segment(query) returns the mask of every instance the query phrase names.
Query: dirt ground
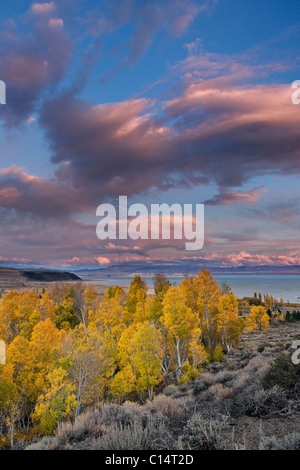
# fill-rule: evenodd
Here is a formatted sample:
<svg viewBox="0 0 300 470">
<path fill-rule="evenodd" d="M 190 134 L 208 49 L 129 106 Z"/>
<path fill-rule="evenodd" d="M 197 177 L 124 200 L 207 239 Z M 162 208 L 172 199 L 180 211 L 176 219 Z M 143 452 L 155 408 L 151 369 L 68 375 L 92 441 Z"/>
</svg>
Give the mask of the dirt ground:
<svg viewBox="0 0 300 470">
<path fill-rule="evenodd" d="M 246 366 L 253 355 L 259 355 L 262 348 L 269 351 L 270 363 L 283 351 L 287 351 L 293 342 L 300 339 L 300 321 L 293 323 L 283 323 L 263 331 L 246 332 L 241 340 L 240 345 L 229 353 L 224 362 L 215 367 L 216 371 L 225 370 L 235 370 Z M 288 416 L 279 415 L 260 419 L 256 417 L 242 415 L 231 422 L 234 441 L 240 444 L 249 450 L 257 449 L 263 437 L 269 437 L 274 436 L 279 438 L 287 434 L 295 432 L 300 433 L 300 412 L 293 411 Z"/>
</svg>

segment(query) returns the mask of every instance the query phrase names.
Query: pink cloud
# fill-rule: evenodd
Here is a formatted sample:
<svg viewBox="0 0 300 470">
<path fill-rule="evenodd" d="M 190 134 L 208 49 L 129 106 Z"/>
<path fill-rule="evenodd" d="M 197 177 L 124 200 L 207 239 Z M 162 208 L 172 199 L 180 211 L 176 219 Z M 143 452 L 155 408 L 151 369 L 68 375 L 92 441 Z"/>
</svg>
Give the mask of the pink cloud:
<svg viewBox="0 0 300 470">
<path fill-rule="evenodd" d="M 215 205 L 234 204 L 248 204 L 253 205 L 264 195 L 262 194 L 267 192 L 267 188 L 255 188 L 251 190 L 246 192 L 233 192 L 226 189 L 222 189 L 220 193 L 205 202 L 205 204 Z"/>
<path fill-rule="evenodd" d="M 33 3 L 33 5 L 31 7 L 31 11 L 35 14 L 49 14 L 55 11 L 56 7 L 56 6 L 55 2 L 49 2 L 47 3 Z"/>
<path fill-rule="evenodd" d="M 98 257 L 94 258 L 97 263 L 101 265 L 104 264 L 108 264 L 110 263 L 110 259 L 109 259 L 105 257 Z"/>
<path fill-rule="evenodd" d="M 62 27 L 64 26 L 64 22 L 63 19 L 59 18 L 50 18 L 49 21 L 49 26 L 52 27 L 56 28 L 57 27 Z"/>
<path fill-rule="evenodd" d="M 0 205 L 3 207 L 10 207 L 15 205 L 17 201 L 21 196 L 21 194 L 16 188 L 12 187 L 7 187 L 9 188 L 1 189 L 0 192 Z"/>
<path fill-rule="evenodd" d="M 295 256 L 272 254 L 265 255 L 261 254 L 253 253 L 249 253 L 245 251 L 239 251 L 241 252 L 226 254 L 218 254 L 214 253 L 210 255 L 200 256 L 199 257 L 193 256 L 184 256 L 180 259 L 186 261 L 198 260 L 200 264 L 204 262 L 208 263 L 213 262 L 213 265 L 217 266 L 228 267 L 236 267 L 248 265 L 259 266 L 275 266 L 282 265 L 291 266 L 300 264 L 300 256 Z"/>
</svg>

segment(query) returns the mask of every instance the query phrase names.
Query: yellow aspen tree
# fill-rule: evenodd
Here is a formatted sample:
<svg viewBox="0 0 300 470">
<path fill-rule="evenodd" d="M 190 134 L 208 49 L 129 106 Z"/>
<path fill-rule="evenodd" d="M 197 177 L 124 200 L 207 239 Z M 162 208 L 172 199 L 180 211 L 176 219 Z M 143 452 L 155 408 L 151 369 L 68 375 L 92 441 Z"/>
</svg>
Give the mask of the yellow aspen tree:
<svg viewBox="0 0 300 470">
<path fill-rule="evenodd" d="M 71 287 L 70 292 L 70 296 L 72 300 L 74 309 L 74 314 L 78 322 L 83 324 L 86 337 L 88 337 L 88 323 L 89 325 L 88 307 L 86 303 L 85 290 L 81 285 L 76 285 Z"/>
<path fill-rule="evenodd" d="M 34 328 L 31 337 L 30 341 L 32 348 L 36 350 L 36 357 L 41 361 L 49 361 L 51 354 L 55 349 L 59 350 L 61 348 L 62 340 L 66 333 L 57 329 L 55 325 L 50 319 L 47 319 L 43 322 L 39 322 Z"/>
<path fill-rule="evenodd" d="M 120 337 L 122 333 L 126 327 L 124 320 L 124 311 L 122 305 L 119 304 L 118 299 L 114 297 L 110 298 L 106 297 L 100 303 L 98 308 L 95 313 L 95 316 L 91 316 L 91 320 L 98 330 L 103 332 L 108 331 L 112 342 L 112 346 L 117 347 Z"/>
<path fill-rule="evenodd" d="M 199 317 L 203 341 L 209 347 L 213 346 L 216 334 L 217 326 L 217 317 L 219 300 L 221 291 L 219 286 L 213 278 L 208 270 L 202 269 L 198 275 L 194 277 L 192 282 L 195 298 L 196 296 L 196 306 Z"/>
<path fill-rule="evenodd" d="M 39 397 L 32 418 L 39 422 L 41 431 L 43 435 L 51 434 L 57 427 L 60 422 L 65 419 L 70 419 L 73 415 L 77 405 L 76 398 L 73 385 L 68 378 L 67 372 L 62 367 L 53 369 L 47 376 L 47 380 L 50 386 Z"/>
<path fill-rule="evenodd" d="M 54 322 L 56 326 L 60 329 L 63 329 L 67 331 L 71 329 L 70 328 L 75 326 L 76 320 L 74 313 L 74 308 L 72 299 L 69 296 L 68 298 L 62 299 L 59 303 L 54 306 L 55 317 Z"/>
<path fill-rule="evenodd" d="M 185 299 L 186 305 L 196 312 L 197 310 L 197 299 L 195 290 L 192 279 L 190 279 L 184 278 L 179 284 L 177 289 L 181 292 Z"/>
<path fill-rule="evenodd" d="M 157 327 L 161 327 L 161 320 L 163 312 L 163 298 L 165 297 L 160 297 L 156 295 L 151 297 L 147 297 L 145 303 L 144 302 L 145 315 L 145 319 L 149 321 L 154 323 Z"/>
<path fill-rule="evenodd" d="M 248 330 L 252 330 L 256 329 L 263 330 L 268 328 L 270 323 L 270 318 L 266 311 L 264 307 L 260 306 L 253 306 L 249 314 L 247 315 L 246 320 L 246 329 Z"/>
<path fill-rule="evenodd" d="M 199 318 L 185 302 L 185 298 L 181 290 L 180 290 L 175 287 L 171 287 L 166 294 L 163 303 L 163 321 L 164 325 L 167 330 L 167 335 L 171 343 L 174 345 L 176 353 L 176 364 L 177 362 L 176 375 L 178 381 L 182 373 L 182 368 L 188 357 L 189 342 L 197 333 L 200 337 L 201 332 L 198 325 L 199 323 Z"/>
<path fill-rule="evenodd" d="M 201 367 L 208 359 L 208 355 L 204 347 L 199 338 L 199 331 L 196 330 L 193 334 L 189 345 L 189 351 L 188 349 L 189 358 L 192 364 L 193 370 L 194 372 L 198 371 Z"/>
<path fill-rule="evenodd" d="M 4 338 L 9 344 L 16 336 L 20 335 L 28 339 L 29 339 L 34 327 L 41 319 L 41 314 L 38 309 L 40 301 L 40 298 L 37 292 L 33 292 L 19 291 L 21 292 L 10 291 L 1 299 L 0 306 L 0 320 L 5 338 Z"/>
<path fill-rule="evenodd" d="M 125 320 L 127 325 L 131 323 L 134 312 L 135 313 L 137 305 L 140 302 L 144 303 L 146 298 L 147 292 L 147 286 L 146 282 L 141 279 L 140 276 L 135 276 L 130 285 L 128 291 L 127 299 L 125 303 Z"/>
<path fill-rule="evenodd" d="M 13 374 L 13 381 L 17 388 L 18 392 L 23 394 L 29 402 L 35 400 L 45 384 L 45 378 L 46 372 L 41 373 L 37 366 L 38 358 L 34 353 L 30 346 L 30 341 L 23 337 L 17 336 L 10 344 L 8 347 L 6 356 L 7 364 L 12 366 Z"/>
<path fill-rule="evenodd" d="M 90 323 L 89 328 L 89 332 L 88 339 L 86 338 L 84 328 L 81 323 L 65 337 L 63 343 L 63 357 L 59 362 L 68 372 L 68 374 L 75 388 L 74 391 L 78 405 L 76 408 L 75 415 L 79 414 L 81 406 L 90 406 L 99 401 L 103 390 L 103 385 L 105 381 L 105 374 L 111 372 L 112 362 L 106 348 L 105 339 L 99 334 L 98 330 L 93 330 Z"/>
<path fill-rule="evenodd" d="M 116 373 L 111 382 L 110 388 L 111 392 L 119 401 L 120 404 L 123 398 L 131 393 L 135 390 L 136 386 L 135 377 L 131 365 L 127 364 L 122 370 Z"/>
<path fill-rule="evenodd" d="M 217 316 L 217 331 L 220 335 L 221 343 L 225 351 L 228 352 L 230 351 L 234 343 L 240 339 L 242 332 L 244 323 L 243 319 L 238 316 L 238 304 L 236 296 L 231 292 L 229 294 L 225 294 L 220 297 L 219 302 Z"/>
<path fill-rule="evenodd" d="M 117 285 L 113 286 L 115 287 L 109 287 L 105 292 L 105 297 L 109 298 L 113 298 L 117 300 L 122 305 L 126 297 L 126 293 L 125 293 L 124 289 Z"/>
<path fill-rule="evenodd" d="M 136 306 L 136 309 L 133 315 L 133 323 L 135 324 L 142 323 L 148 320 L 149 320 L 149 311 L 150 310 L 146 309 L 146 304 L 147 300 L 146 298 L 145 302 L 138 302 Z"/>
<path fill-rule="evenodd" d="M 162 335 L 155 327 L 148 322 L 141 323 L 132 339 L 130 346 L 130 358 L 129 358 L 136 381 L 137 389 L 140 393 L 147 392 L 150 399 L 153 397 L 153 389 L 159 382 L 162 371 L 162 359 L 163 355 L 162 340 Z"/>
<path fill-rule="evenodd" d="M 120 366 L 123 367 L 129 363 L 130 362 L 131 348 L 131 342 L 137 331 L 138 325 L 134 324 L 135 325 L 132 324 L 122 332 L 122 334 L 118 343 L 118 356 L 119 360 L 118 361 Z"/>
<path fill-rule="evenodd" d="M 36 325 L 33 330 L 29 345 L 29 350 L 33 358 L 35 377 L 35 383 L 38 390 L 44 386 L 46 381 L 46 377 L 49 372 L 54 366 L 56 362 L 60 359 L 61 355 L 62 342 L 66 334 L 66 332 L 62 330 L 58 330 L 54 324 L 50 319 L 46 319 L 45 322 L 41 322 Z"/>
<path fill-rule="evenodd" d="M 41 320 L 44 321 L 48 318 L 52 321 L 54 322 L 55 320 L 55 314 L 54 303 L 49 297 L 47 293 L 43 293 L 38 303 L 37 310 L 39 312 L 41 316 Z"/>
<path fill-rule="evenodd" d="M 162 300 L 167 291 L 171 286 L 171 282 L 165 278 L 167 277 L 162 273 L 156 273 L 154 279 L 154 290 L 155 294 L 158 298 Z"/>
<path fill-rule="evenodd" d="M 18 426 L 24 404 L 26 405 L 22 396 L 18 391 L 16 385 L 13 380 L 14 372 L 12 364 L 4 364 L 0 366 L 0 421 L 1 425 L 0 440 L 0 445 L 5 439 L 5 434 L 9 437 L 11 448 L 14 449 L 14 442 L 15 432 Z"/>
</svg>

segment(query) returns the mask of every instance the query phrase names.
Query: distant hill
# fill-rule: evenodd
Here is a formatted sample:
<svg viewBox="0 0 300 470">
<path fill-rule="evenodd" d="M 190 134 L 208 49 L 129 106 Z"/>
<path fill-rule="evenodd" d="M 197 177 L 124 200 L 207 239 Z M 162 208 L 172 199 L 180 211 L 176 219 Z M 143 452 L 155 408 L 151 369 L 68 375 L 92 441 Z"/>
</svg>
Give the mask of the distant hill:
<svg viewBox="0 0 300 470">
<path fill-rule="evenodd" d="M 18 282 L 22 281 L 43 282 L 68 281 L 82 280 L 77 274 L 56 270 L 46 270 L 26 269 L 26 270 L 9 267 L 0 267 L 0 282 Z"/>
<path fill-rule="evenodd" d="M 104 276 L 125 275 L 138 273 L 148 275 L 158 272 L 164 272 L 166 275 L 187 273 L 191 275 L 196 274 L 203 268 L 208 269 L 213 275 L 232 274 L 240 275 L 247 274 L 264 275 L 268 274 L 273 275 L 284 275 L 291 274 L 300 275 L 300 265 L 267 265 L 247 266 L 229 267 L 211 266 L 202 264 L 198 261 L 183 264 L 179 263 L 143 263 L 122 264 L 106 266 L 102 268 L 90 269 L 82 269 L 74 271 L 81 276 L 88 276 L 93 277 L 97 275 Z"/>
</svg>

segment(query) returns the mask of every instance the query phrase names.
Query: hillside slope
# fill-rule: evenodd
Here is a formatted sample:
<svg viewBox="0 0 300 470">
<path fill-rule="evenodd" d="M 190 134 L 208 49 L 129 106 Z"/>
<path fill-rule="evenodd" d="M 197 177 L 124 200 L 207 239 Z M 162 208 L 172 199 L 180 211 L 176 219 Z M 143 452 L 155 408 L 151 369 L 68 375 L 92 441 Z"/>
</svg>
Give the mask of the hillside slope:
<svg viewBox="0 0 300 470">
<path fill-rule="evenodd" d="M 18 269 L 10 267 L 0 267 L 0 282 L 20 282 L 25 281 L 44 282 L 67 281 L 80 280 L 80 277 L 72 273 L 56 270 L 37 270 L 33 269 L 27 270 Z"/>
</svg>

